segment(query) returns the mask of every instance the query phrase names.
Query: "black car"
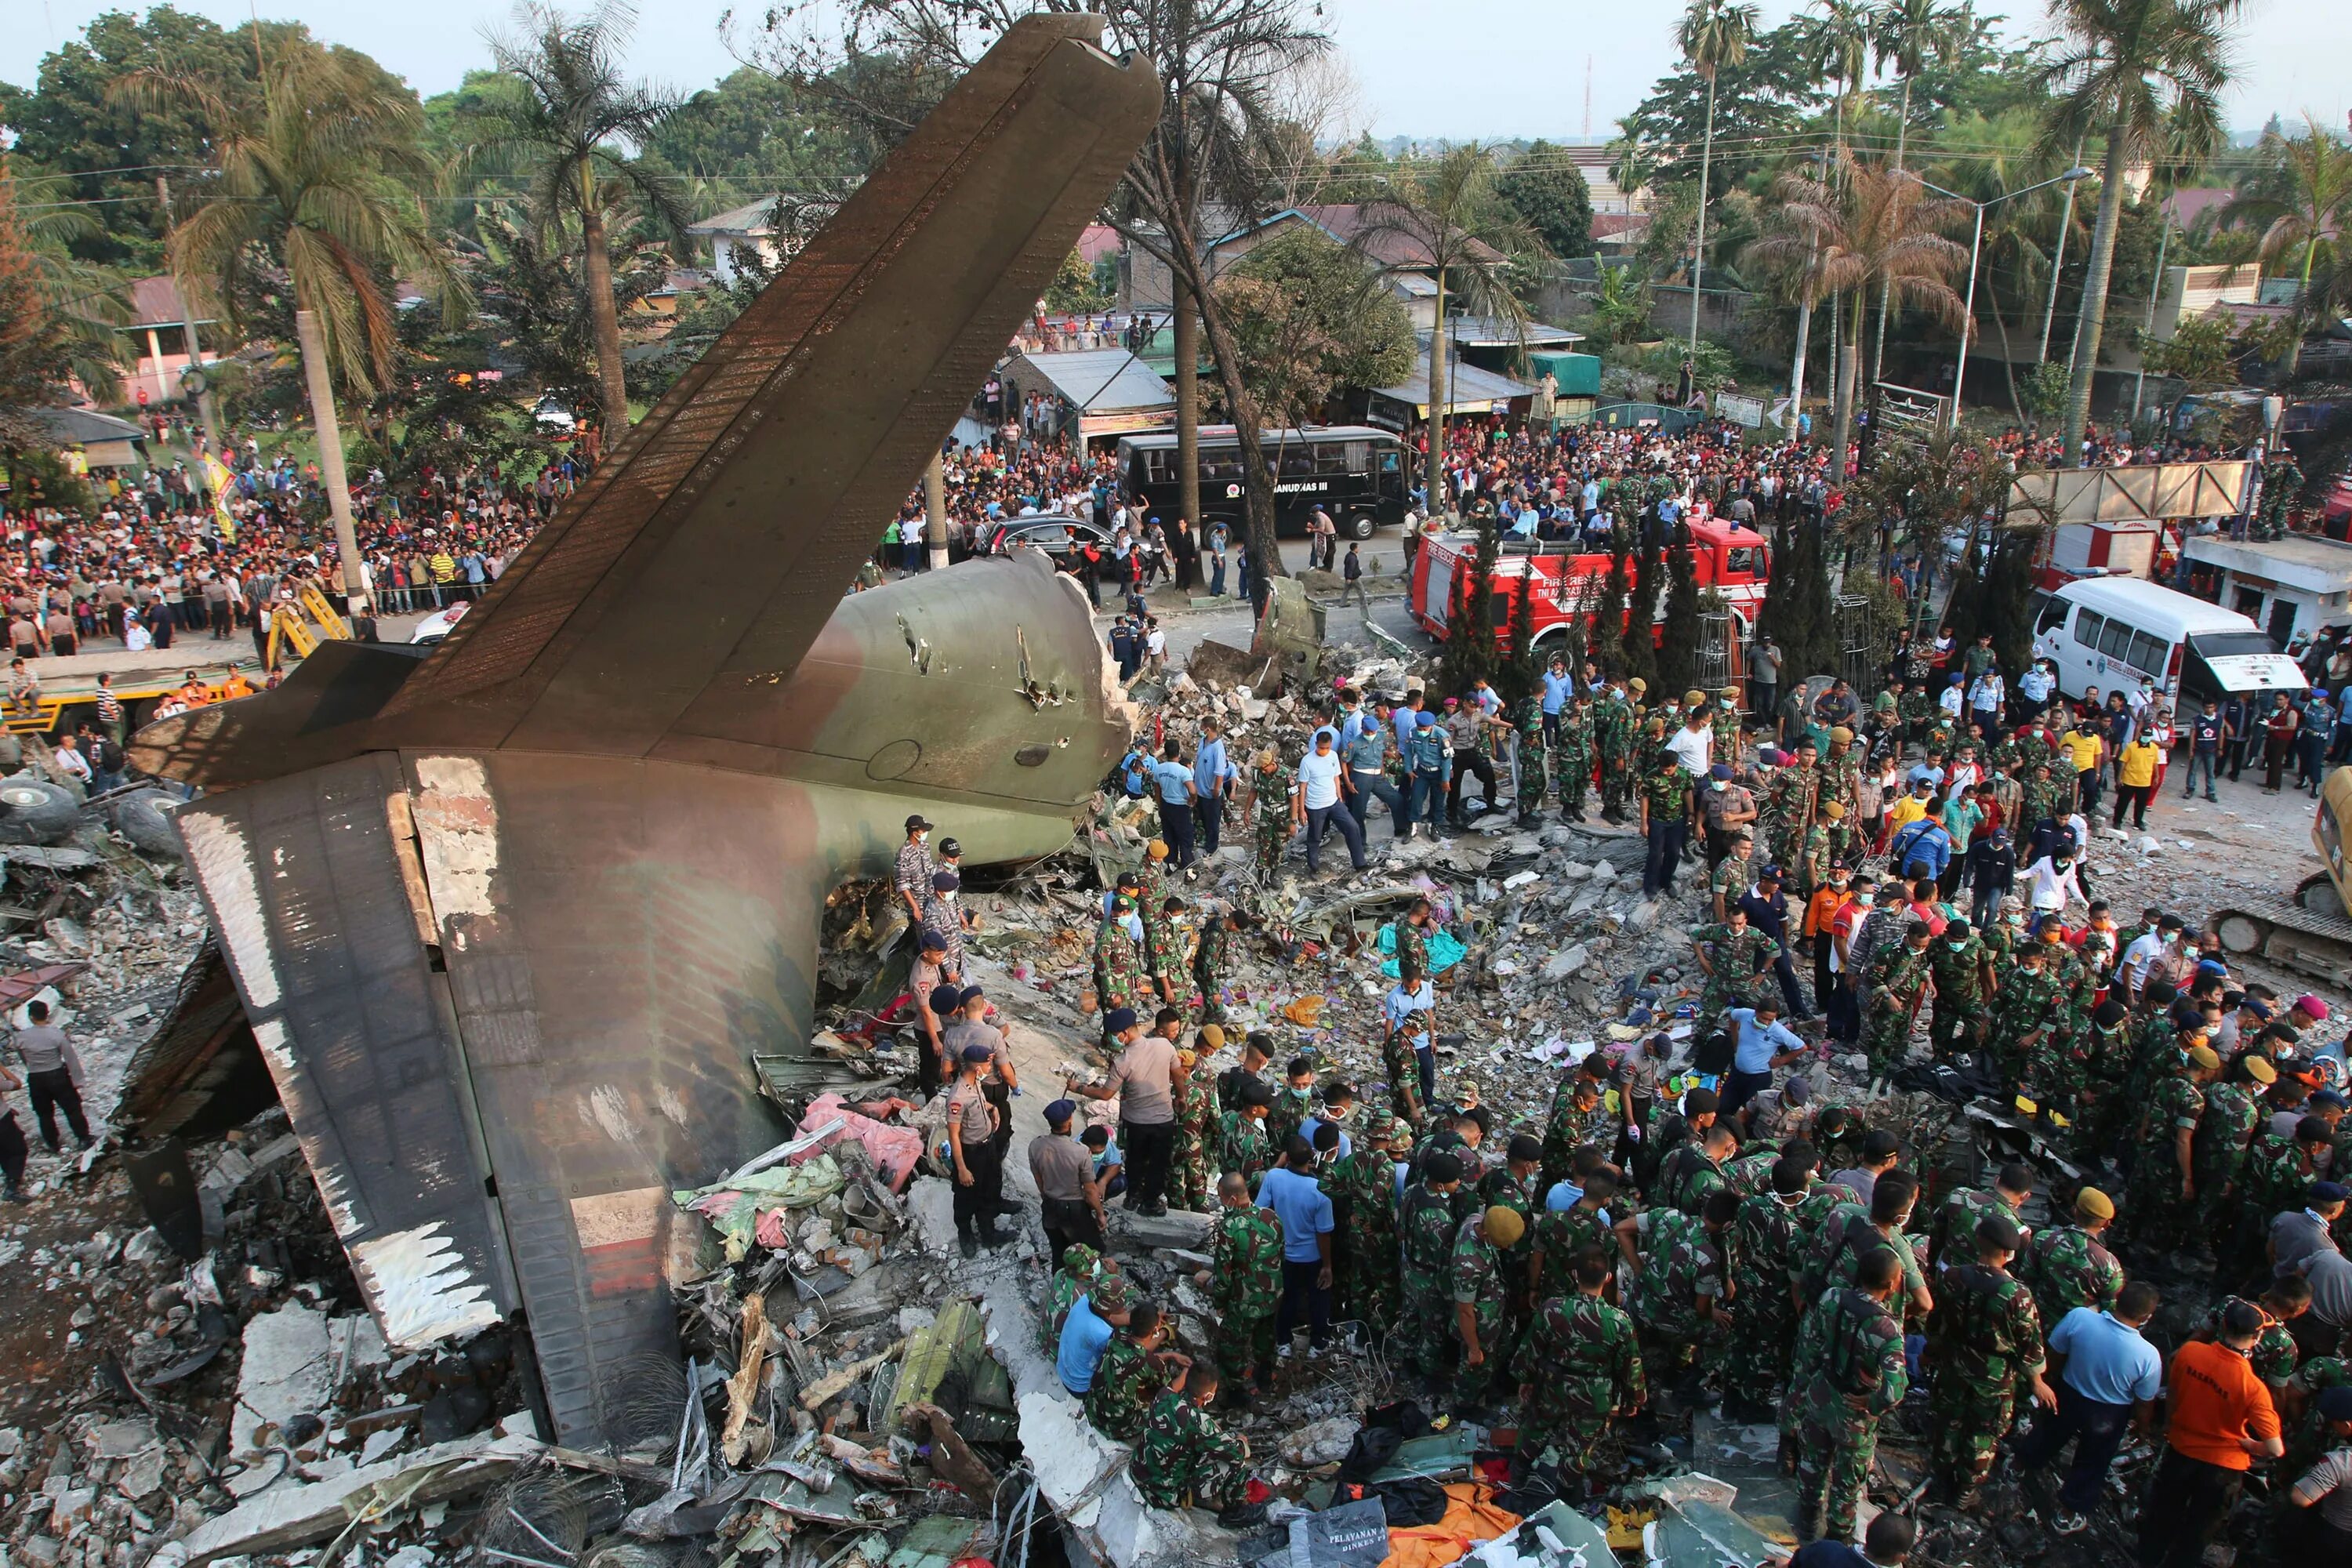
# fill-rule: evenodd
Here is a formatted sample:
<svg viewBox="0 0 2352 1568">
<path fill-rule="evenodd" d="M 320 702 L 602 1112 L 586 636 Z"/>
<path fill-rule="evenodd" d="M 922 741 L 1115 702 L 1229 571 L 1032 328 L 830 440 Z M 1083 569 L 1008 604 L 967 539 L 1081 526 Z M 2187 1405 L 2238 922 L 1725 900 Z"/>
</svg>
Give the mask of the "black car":
<svg viewBox="0 0 2352 1568">
<path fill-rule="evenodd" d="M 983 535 L 985 554 L 1002 554 L 1019 545 L 1045 550 L 1058 567 L 1070 555 L 1090 542 L 1097 550 L 1108 553 L 1112 540 L 1111 531 L 1089 521 L 1063 515 L 1042 515 L 1007 520 L 992 525 Z"/>
</svg>

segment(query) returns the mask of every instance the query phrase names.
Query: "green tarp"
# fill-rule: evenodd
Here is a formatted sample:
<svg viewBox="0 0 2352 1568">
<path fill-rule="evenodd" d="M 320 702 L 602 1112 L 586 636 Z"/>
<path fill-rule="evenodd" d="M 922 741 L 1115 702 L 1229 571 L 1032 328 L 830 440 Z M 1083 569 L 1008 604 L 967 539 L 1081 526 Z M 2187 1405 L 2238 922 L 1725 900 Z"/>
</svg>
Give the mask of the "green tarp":
<svg viewBox="0 0 2352 1568">
<path fill-rule="evenodd" d="M 1574 353 L 1544 351 L 1528 353 L 1528 377 L 1538 380 L 1548 372 L 1555 378 L 1557 395 L 1562 396 L 1598 396 L 1601 390 L 1601 360 L 1596 355 Z"/>
</svg>

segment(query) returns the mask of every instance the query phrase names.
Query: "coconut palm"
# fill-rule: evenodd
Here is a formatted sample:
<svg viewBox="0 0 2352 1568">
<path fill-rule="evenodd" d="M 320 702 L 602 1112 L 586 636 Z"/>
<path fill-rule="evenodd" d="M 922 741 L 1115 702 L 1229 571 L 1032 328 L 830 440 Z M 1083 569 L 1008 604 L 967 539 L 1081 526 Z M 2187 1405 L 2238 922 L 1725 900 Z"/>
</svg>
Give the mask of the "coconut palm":
<svg viewBox="0 0 2352 1568">
<path fill-rule="evenodd" d="M 2342 289 L 2332 287 L 2342 276 L 2342 237 L 2352 228 L 2352 148 L 2311 120 L 2305 135 L 2290 139 L 2275 130 L 2265 132 L 2261 151 L 2284 176 L 2282 195 L 2243 194 L 2222 209 L 2219 219 L 2223 226 L 2261 229 L 2258 255 L 2264 264 L 2274 267 L 2300 247 L 2301 311 L 2311 320 Z M 2323 240 L 2336 247 L 2335 265 L 2315 295 L 2314 267 Z M 2285 367 L 2291 375 L 2299 353 L 2299 337 Z"/>
<path fill-rule="evenodd" d="M 1726 4 L 1726 0 L 1691 0 L 1675 33 L 1677 47 L 1707 87 L 1700 191 L 1694 247 L 1690 321 L 1690 353 L 1696 354 L 1711 167 L 1711 158 L 1717 78 L 1722 68 L 1742 65 L 1759 23 L 1755 5 Z"/>
<path fill-rule="evenodd" d="M 1527 311 L 1510 287 L 1511 257 L 1533 254 L 1540 247 L 1534 236 L 1499 199 L 1496 187 L 1501 168 L 1491 149 L 1475 142 L 1452 147 L 1437 158 L 1408 160 L 1393 171 L 1389 198 L 1369 205 L 1357 244 L 1368 252 L 1401 253 L 1409 270 L 1431 272 L 1436 283 L 1427 389 L 1431 437 L 1424 468 L 1432 512 L 1442 503 L 1447 402 L 1448 343 L 1446 308 L 1449 291 L 1471 310 L 1523 330 Z"/>
<path fill-rule="evenodd" d="M 55 332 L 54 347 L 65 368 L 94 399 L 104 401 L 128 361 L 121 328 L 131 320 L 128 279 L 119 269 L 84 260 L 71 253 L 70 243 L 103 234 L 104 225 L 89 207 L 74 203 L 68 183 L 61 177 L 26 170 L 0 152 L 0 181 L 34 293 Z"/>
<path fill-rule="evenodd" d="M 1874 16 L 1863 0 L 1813 0 L 1820 14 L 1801 20 L 1803 46 L 1811 64 L 1836 85 L 1832 97 L 1834 144 L 1841 157 L 1844 149 L 1843 126 L 1846 108 L 1868 69 L 1874 40 Z"/>
<path fill-rule="evenodd" d="M 2084 285 L 2064 421 L 2064 462 L 2078 461 L 2099 357 L 2121 205 L 2128 172 L 2168 153 L 2194 159 L 2209 155 L 2222 135 L 2221 94 L 2231 76 L 2230 25 L 2243 0 L 2051 0 L 2048 13 L 2059 34 L 2054 57 L 2042 71 L 2043 87 L 2053 96 L 2044 134 L 2053 147 L 2066 147 L 2085 137 L 2105 138 L 2099 205 Z"/>
<path fill-rule="evenodd" d="M 1788 279 L 1801 300 L 1850 295 L 1850 318 L 1839 355 L 1832 444 L 1832 473 L 1843 473 L 1859 378 L 1859 347 L 1864 303 L 1872 287 L 1885 283 L 1895 302 L 1958 330 L 1965 317 L 1964 301 L 1948 280 L 1968 265 L 1969 249 L 1945 236 L 1970 217 L 1973 209 L 1968 202 L 1933 197 L 1916 176 L 1847 158 L 1825 178 L 1797 172 L 1781 175 L 1765 216 L 1769 231 L 1748 247 L 1745 256 L 1759 270 Z"/>
<path fill-rule="evenodd" d="M 397 342 L 396 320 L 382 279 L 395 275 L 415 279 L 439 293 L 445 314 L 461 319 L 467 297 L 414 192 L 430 184 L 435 169 L 417 143 L 424 116 L 414 95 L 389 83 L 364 57 L 333 51 L 299 36 L 277 42 L 261 62 L 258 93 L 198 77 L 159 71 L 132 72 L 113 89 L 132 103 L 184 108 L 203 121 L 209 137 L 211 176 L 199 184 L 199 205 L 170 231 L 165 247 L 169 269 L 194 299 L 234 321 L 242 297 L 282 283 L 293 295 L 299 352 L 319 440 L 320 462 L 343 564 L 359 561 L 335 404 L 335 383 L 363 395 L 390 380 Z"/>
<path fill-rule="evenodd" d="M 507 161 L 527 171 L 532 212 L 543 232 L 576 221 L 594 333 L 602 422 L 607 444 L 619 439 L 629 425 L 611 256 L 611 233 L 634 207 L 663 230 L 680 235 L 689 216 L 674 183 L 632 153 L 672 114 L 679 100 L 641 82 L 625 80 L 618 58 L 635 26 L 635 13 L 621 0 L 604 0 L 583 16 L 569 16 L 536 0 L 526 0 L 515 9 L 516 32 L 490 40 L 496 66 L 523 90 L 487 97 L 474 119 L 476 158 Z"/>
<path fill-rule="evenodd" d="M 1891 67 L 1901 82 L 1895 169 L 1905 169 L 1913 85 L 1931 60 L 1950 64 L 1972 20 L 1968 5 L 1948 5 L 1945 0 L 1887 0 L 1872 17 L 1875 58 L 1882 71 Z M 1881 378 L 1890 300 L 1883 285 L 1879 300 L 1871 369 L 1873 384 Z"/>
<path fill-rule="evenodd" d="M 2021 106 L 1991 118 L 1970 116 L 1951 120 L 1938 133 L 1933 152 L 1922 157 L 1931 181 L 1986 206 L 1979 270 L 1979 328 L 1997 336 L 2011 406 L 2021 423 L 2025 419 L 2003 299 L 2004 289 L 2020 310 L 2025 342 L 2031 344 L 2038 280 L 2049 273 L 2054 245 L 2046 242 L 2072 215 L 2056 185 L 2012 199 L 2000 198 L 2046 181 L 2066 165 L 2052 156 L 2041 134 L 2039 115 Z"/>
</svg>

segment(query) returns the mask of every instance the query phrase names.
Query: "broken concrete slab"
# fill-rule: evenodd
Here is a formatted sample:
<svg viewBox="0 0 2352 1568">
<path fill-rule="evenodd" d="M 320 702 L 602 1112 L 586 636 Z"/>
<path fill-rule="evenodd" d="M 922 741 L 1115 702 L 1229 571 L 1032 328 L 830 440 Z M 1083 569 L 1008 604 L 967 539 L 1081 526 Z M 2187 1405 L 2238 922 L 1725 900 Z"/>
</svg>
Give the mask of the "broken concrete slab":
<svg viewBox="0 0 2352 1568">
<path fill-rule="evenodd" d="M 253 1318 L 246 1326 L 236 1401 L 231 1415 L 231 1452 L 243 1457 L 264 1450 L 289 1418 L 323 1410 L 332 1394 L 333 1350 L 327 1314 L 297 1302 Z"/>
<path fill-rule="evenodd" d="M 1198 1252 L 1207 1246 L 1213 1223 L 1211 1215 L 1172 1209 L 1163 1215 L 1149 1216 L 1122 1208 L 1110 1209 L 1110 1233 L 1114 1241 L 1151 1248 L 1172 1248 Z"/>
<path fill-rule="evenodd" d="M 273 1489 L 204 1523 L 184 1539 L 161 1548 L 149 1568 L 201 1568 L 220 1559 L 280 1552 L 328 1539 L 345 1531 L 379 1489 L 416 1507 L 472 1493 L 520 1468 L 553 1455 L 547 1445 L 524 1437 L 493 1438 L 485 1434 L 432 1447 L 406 1458 L 353 1468 L 328 1480 Z"/>
</svg>

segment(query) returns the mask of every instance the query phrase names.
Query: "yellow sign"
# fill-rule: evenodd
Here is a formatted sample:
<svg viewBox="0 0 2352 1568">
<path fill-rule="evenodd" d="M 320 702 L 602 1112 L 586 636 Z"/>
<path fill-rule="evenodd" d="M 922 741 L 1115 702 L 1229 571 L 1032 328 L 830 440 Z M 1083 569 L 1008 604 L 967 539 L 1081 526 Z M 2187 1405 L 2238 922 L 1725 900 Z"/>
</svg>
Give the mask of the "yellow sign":
<svg viewBox="0 0 2352 1568">
<path fill-rule="evenodd" d="M 230 470 L 215 455 L 207 454 L 203 458 L 209 484 L 212 488 L 214 507 L 221 538 L 227 542 L 235 542 L 236 524 L 229 507 L 228 495 L 234 479 Z"/>
</svg>

